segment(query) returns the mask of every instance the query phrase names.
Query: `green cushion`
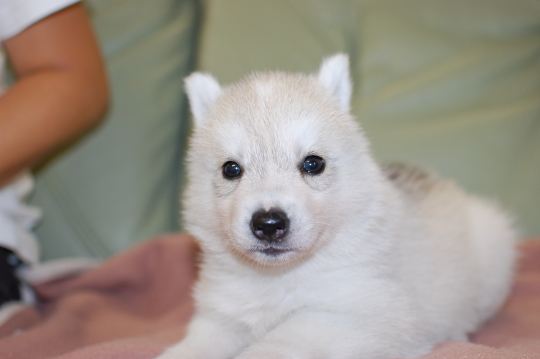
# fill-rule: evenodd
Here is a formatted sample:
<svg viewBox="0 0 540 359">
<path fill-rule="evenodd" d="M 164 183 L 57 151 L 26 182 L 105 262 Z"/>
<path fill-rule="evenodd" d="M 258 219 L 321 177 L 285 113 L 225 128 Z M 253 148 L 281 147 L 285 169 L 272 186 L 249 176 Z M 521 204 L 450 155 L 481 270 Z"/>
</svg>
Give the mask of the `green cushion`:
<svg viewBox="0 0 540 359">
<path fill-rule="evenodd" d="M 540 8 L 536 3 L 524 0 L 364 0 L 335 1 L 319 0 L 208 0 L 200 46 L 199 69 L 213 73 L 223 83 L 234 81 L 253 70 L 268 69 L 315 72 L 322 58 L 336 52 L 350 53 L 355 90 L 353 97 L 353 111 L 371 139 L 375 156 L 383 161 L 399 160 L 420 164 L 451 178 L 474 193 L 494 198 L 515 214 L 524 235 L 540 235 L 540 15 Z"/>
<path fill-rule="evenodd" d="M 44 221 L 36 230 L 42 246 L 44 259 L 72 256 L 106 257 L 152 235 L 178 229 L 179 176 L 181 159 L 187 127 L 186 114 L 187 107 L 183 95 L 183 79 L 191 70 L 197 13 L 194 0 L 91 0 L 87 3 L 108 67 L 112 93 L 111 107 L 103 125 L 79 143 L 57 157 L 38 173 L 36 193 L 32 201 L 44 209 Z"/>
</svg>

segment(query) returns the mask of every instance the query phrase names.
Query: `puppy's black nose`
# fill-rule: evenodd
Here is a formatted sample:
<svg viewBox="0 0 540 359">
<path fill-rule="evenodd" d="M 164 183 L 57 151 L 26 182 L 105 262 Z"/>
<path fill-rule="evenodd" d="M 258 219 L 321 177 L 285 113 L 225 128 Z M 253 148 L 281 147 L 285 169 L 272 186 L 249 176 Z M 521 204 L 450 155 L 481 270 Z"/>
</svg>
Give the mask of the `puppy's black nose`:
<svg viewBox="0 0 540 359">
<path fill-rule="evenodd" d="M 286 214 L 281 210 L 273 208 L 268 211 L 260 210 L 253 214 L 250 224 L 251 229 L 253 233 L 259 240 L 263 240 L 269 243 L 278 243 L 282 241 L 285 236 L 289 226 L 289 220 Z"/>
</svg>

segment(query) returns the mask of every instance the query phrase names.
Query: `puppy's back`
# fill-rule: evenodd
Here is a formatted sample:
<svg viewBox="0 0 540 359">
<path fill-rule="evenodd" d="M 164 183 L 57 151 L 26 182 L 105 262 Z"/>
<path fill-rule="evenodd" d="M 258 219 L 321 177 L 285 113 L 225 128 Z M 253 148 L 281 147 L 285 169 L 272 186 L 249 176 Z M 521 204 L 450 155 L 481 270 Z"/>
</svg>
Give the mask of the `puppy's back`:
<svg viewBox="0 0 540 359">
<path fill-rule="evenodd" d="M 445 332 L 456 334 L 438 340 L 463 339 L 463 332 L 469 333 L 474 330 L 497 310 L 507 295 L 512 277 L 517 233 L 513 230 L 511 218 L 494 204 L 480 198 L 467 194 L 453 183 L 416 167 L 399 164 L 392 164 L 382 168 L 383 172 L 404 199 L 404 209 L 407 213 L 404 237 L 401 255 L 404 281 L 411 281 L 410 287 L 423 307 L 427 321 L 440 328 L 446 327 Z"/>
</svg>

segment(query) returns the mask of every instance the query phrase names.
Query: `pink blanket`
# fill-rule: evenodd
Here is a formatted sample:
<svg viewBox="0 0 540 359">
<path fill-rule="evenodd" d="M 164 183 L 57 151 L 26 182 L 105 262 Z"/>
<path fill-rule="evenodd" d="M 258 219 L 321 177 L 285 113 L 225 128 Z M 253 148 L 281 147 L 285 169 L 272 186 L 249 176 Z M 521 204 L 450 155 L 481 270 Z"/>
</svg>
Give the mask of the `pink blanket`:
<svg viewBox="0 0 540 359">
<path fill-rule="evenodd" d="M 185 332 L 185 327 L 193 311 L 190 290 L 196 276 L 195 258 L 197 250 L 192 238 L 181 234 L 172 234 L 159 237 L 111 259 L 99 267 L 79 276 L 42 284 L 36 287 L 42 302 L 37 308 L 29 308 L 19 313 L 0 328 L 0 358 L 30 358 L 85 359 L 89 358 L 128 359 L 145 359 L 155 357 L 167 346 L 180 340 Z M 470 342 L 448 342 L 440 344 L 432 353 L 425 357 L 430 359 L 455 358 L 495 359 L 540 358 L 540 241 L 531 241 L 520 246 L 521 255 L 519 268 L 512 293 L 504 308 L 489 322 L 473 335 Z"/>
</svg>

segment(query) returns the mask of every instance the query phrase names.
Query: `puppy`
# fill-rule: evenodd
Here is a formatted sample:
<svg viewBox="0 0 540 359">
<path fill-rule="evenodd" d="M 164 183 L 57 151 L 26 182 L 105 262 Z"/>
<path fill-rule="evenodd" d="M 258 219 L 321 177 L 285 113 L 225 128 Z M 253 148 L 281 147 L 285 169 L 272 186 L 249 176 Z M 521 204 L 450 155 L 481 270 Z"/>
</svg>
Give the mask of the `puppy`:
<svg viewBox="0 0 540 359">
<path fill-rule="evenodd" d="M 418 169 L 401 165 L 380 167 L 370 153 L 368 141 L 349 111 L 351 92 L 347 55 L 339 54 L 324 60 L 317 75 L 310 76 L 277 72 L 255 73 L 224 89 L 208 74 L 194 73 L 185 80 L 195 124 L 188 155 L 188 185 L 185 195 L 185 218 L 188 231 L 198 238 L 203 252 L 199 279 L 194 292 L 196 311 L 184 339 L 161 354 L 160 359 L 244 359 L 379 358 L 414 357 L 426 354 L 440 341 L 463 340 L 498 309 L 509 290 L 515 253 L 514 244 L 516 237 L 508 217 L 492 204 L 464 193 L 455 184 Z"/>
</svg>

